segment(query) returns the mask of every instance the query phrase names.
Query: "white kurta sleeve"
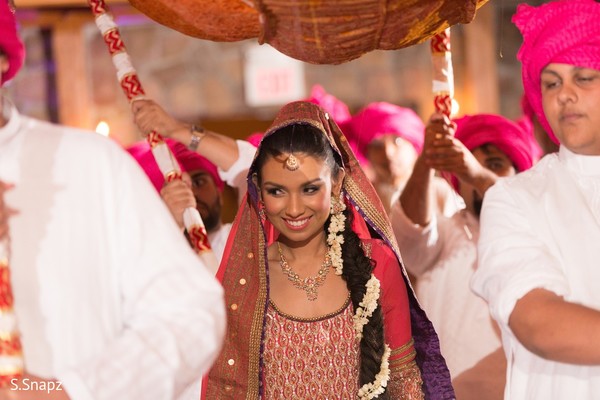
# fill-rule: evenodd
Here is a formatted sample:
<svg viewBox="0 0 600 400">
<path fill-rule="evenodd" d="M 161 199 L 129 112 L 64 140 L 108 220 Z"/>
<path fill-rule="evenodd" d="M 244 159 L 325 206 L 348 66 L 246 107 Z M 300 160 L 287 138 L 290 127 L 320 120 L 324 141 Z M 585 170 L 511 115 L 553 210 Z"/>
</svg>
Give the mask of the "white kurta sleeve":
<svg viewBox="0 0 600 400">
<path fill-rule="evenodd" d="M 241 140 L 235 140 L 238 148 L 238 158 L 234 164 L 226 171 L 219 168 L 218 171 L 220 178 L 224 181 L 231 187 L 237 189 L 238 193 L 238 204 L 242 200 L 247 189 L 247 174 L 257 149 L 249 142 Z"/>
<path fill-rule="evenodd" d="M 539 239 L 534 230 L 532 214 L 525 201 L 517 201 L 518 197 L 512 196 L 504 181 L 499 181 L 486 192 L 481 215 L 481 228 L 478 249 L 479 258 L 478 267 L 471 281 L 472 290 L 488 301 L 491 313 L 504 329 L 509 330 L 508 321 L 517 300 L 535 288 L 542 288 L 563 296 L 568 294 L 568 284 L 557 260 L 543 242 Z"/>
<path fill-rule="evenodd" d="M 134 161 L 125 155 L 115 154 L 106 166 L 110 179 L 95 184 L 107 186 L 102 188 L 106 206 L 116 210 L 107 214 L 113 219 L 105 221 L 105 231 L 96 234 L 110 235 L 114 251 L 111 263 L 103 268 L 113 268 L 114 295 L 107 295 L 105 301 L 114 302 L 122 317 L 122 325 L 106 333 L 107 344 L 101 352 L 79 364 L 58 372 L 56 378 L 60 380 L 72 399 L 174 399 L 189 385 L 207 372 L 220 350 L 226 321 L 222 288 L 185 241 L 162 202 Z"/>
<path fill-rule="evenodd" d="M 399 201 L 396 201 L 392 206 L 390 217 L 392 225 L 403 259 L 405 267 L 413 274 L 418 277 L 434 266 L 435 263 L 439 257 L 443 244 L 439 239 L 438 224 L 438 216 L 434 215 L 432 219 L 428 225 L 423 227 L 413 223 L 406 215 Z"/>
</svg>

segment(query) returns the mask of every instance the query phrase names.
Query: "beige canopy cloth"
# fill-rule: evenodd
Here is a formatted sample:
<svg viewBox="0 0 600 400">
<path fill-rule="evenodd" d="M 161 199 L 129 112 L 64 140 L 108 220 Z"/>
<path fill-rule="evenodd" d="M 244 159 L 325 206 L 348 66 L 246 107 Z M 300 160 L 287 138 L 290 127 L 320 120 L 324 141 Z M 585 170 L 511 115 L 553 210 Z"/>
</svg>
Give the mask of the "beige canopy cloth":
<svg viewBox="0 0 600 400">
<path fill-rule="evenodd" d="M 268 43 L 282 53 L 299 60 L 315 64 L 338 64 L 355 59 L 375 49 L 394 50 L 420 43 L 458 23 L 468 23 L 472 21 L 478 8 L 489 0 L 209 0 L 128 0 L 133 6 L 157 22 L 193 37 L 214 41 L 236 41 L 255 38 L 261 43 Z"/>
</svg>

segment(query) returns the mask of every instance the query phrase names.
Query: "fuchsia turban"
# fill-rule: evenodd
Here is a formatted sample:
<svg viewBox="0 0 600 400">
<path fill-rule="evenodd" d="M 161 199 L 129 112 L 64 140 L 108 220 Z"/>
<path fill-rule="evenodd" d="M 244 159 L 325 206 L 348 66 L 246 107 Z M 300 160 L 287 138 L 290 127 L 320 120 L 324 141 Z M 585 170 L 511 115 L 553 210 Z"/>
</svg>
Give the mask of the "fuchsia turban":
<svg viewBox="0 0 600 400">
<path fill-rule="evenodd" d="M 528 100 L 542 126 L 548 133 L 554 142 L 558 142 L 543 112 L 541 94 L 541 83 L 540 76 L 543 69 L 550 63 L 561 63 L 600 70 L 600 4 L 594 0 L 560 0 L 534 7 L 524 4 L 519 5 L 517 11 L 512 20 L 522 33 L 523 37 L 523 43 L 517 56 L 522 63 L 522 75 L 524 90 Z"/>
<path fill-rule="evenodd" d="M 15 17 L 12 11 L 10 10 L 6 0 L 0 0 L 0 49 L 7 55 L 9 66 L 7 72 L 3 73 L 0 84 L 2 85 L 7 81 L 14 77 L 23 64 L 25 56 L 25 48 L 17 32 L 17 25 Z"/>
<path fill-rule="evenodd" d="M 245 140 L 253 145 L 258 148 L 262 139 L 264 135 L 264 133 L 262 132 L 254 132 L 245 139 Z"/>
<path fill-rule="evenodd" d="M 357 149 L 365 157 L 368 144 L 373 140 L 386 134 L 393 134 L 406 140 L 412 144 L 418 154 L 423 148 L 425 126 L 422 120 L 412 109 L 402 107 L 386 102 L 375 102 L 368 105 L 358 112 L 352 119 L 349 124 L 349 128 L 346 134 L 350 136 L 349 141 L 357 143 Z"/>
<path fill-rule="evenodd" d="M 488 114 L 476 114 L 478 115 L 466 116 L 454 120 L 457 126 L 455 137 L 461 141 L 470 151 L 485 144 L 491 144 L 495 146 L 509 157 L 519 172 L 525 171 L 533 165 L 534 157 L 530 141 L 532 140 L 531 136 L 526 132 L 516 123 L 500 115 Z"/>
<path fill-rule="evenodd" d="M 476 114 L 478 115 L 466 116 L 454 120 L 457 126 L 455 136 L 458 139 L 471 151 L 485 144 L 492 144 L 508 156 L 519 173 L 528 169 L 534 164 L 534 156 L 531 143 L 532 138 L 530 134 L 524 131 L 520 125 L 500 115 L 488 114 Z M 456 177 L 452 176 L 451 182 L 456 191 L 458 191 L 459 183 Z"/>
<path fill-rule="evenodd" d="M 338 99 L 334 96 L 326 92 L 322 86 L 318 85 L 313 85 L 310 96 L 306 101 L 319 105 L 338 125 L 351 118 L 351 114 L 346 104 Z"/>
<path fill-rule="evenodd" d="M 224 187 L 224 183 L 219 176 L 217 167 L 205 158 L 196 153 L 191 151 L 184 145 L 172 139 L 164 139 L 181 167 L 182 171 L 189 172 L 200 170 L 204 171 L 210 174 L 219 190 L 222 191 Z M 139 141 L 126 149 L 136 160 L 147 174 L 157 191 L 160 191 L 164 183 L 164 177 L 155 160 L 147 141 Z"/>
</svg>

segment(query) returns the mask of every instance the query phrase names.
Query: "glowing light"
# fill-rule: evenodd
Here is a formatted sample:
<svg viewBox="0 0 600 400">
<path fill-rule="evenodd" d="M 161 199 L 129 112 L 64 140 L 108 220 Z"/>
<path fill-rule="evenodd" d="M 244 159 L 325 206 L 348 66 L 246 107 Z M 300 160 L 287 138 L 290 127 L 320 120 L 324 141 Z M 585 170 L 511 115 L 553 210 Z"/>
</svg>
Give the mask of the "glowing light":
<svg viewBox="0 0 600 400">
<path fill-rule="evenodd" d="M 97 133 L 103 136 L 108 137 L 110 132 L 110 128 L 108 124 L 104 121 L 100 121 L 97 125 L 95 130 L 96 132 Z"/>
<path fill-rule="evenodd" d="M 451 112 L 451 116 L 453 117 L 457 115 L 460 109 L 459 103 L 453 98 L 452 99 Z"/>
</svg>

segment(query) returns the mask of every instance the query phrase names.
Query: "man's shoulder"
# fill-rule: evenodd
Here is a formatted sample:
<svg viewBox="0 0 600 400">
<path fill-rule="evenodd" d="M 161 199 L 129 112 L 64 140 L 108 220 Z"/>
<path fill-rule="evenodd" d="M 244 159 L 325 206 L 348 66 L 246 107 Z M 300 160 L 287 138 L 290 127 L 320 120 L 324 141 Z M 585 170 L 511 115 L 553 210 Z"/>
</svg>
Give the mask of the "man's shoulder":
<svg viewBox="0 0 600 400">
<path fill-rule="evenodd" d="M 92 131 L 53 123 L 24 116 L 23 120 L 27 135 L 35 138 L 34 142 L 49 149 L 61 150 L 73 155 L 78 154 L 82 157 L 93 157 L 96 159 L 100 158 L 104 155 L 126 154 L 126 151 L 122 149 L 120 145 L 113 140 L 100 135 Z"/>
<path fill-rule="evenodd" d="M 548 182 L 548 176 L 552 171 L 558 161 L 557 154 L 549 154 L 540 160 L 538 163 L 528 170 L 511 177 L 503 178 L 499 179 L 496 184 L 489 189 L 491 195 L 506 191 L 516 195 L 531 196 L 537 198 L 546 190 L 546 186 Z"/>
</svg>

